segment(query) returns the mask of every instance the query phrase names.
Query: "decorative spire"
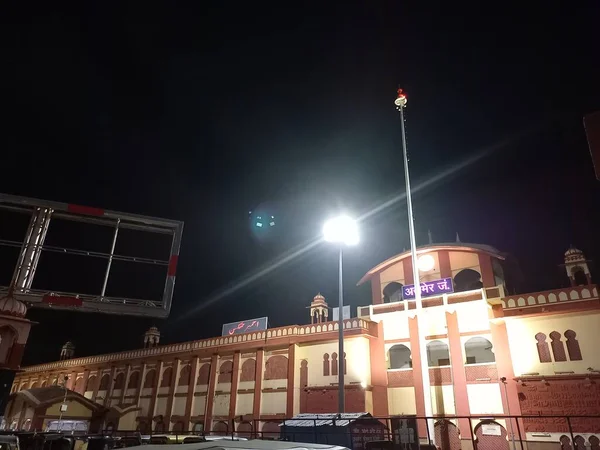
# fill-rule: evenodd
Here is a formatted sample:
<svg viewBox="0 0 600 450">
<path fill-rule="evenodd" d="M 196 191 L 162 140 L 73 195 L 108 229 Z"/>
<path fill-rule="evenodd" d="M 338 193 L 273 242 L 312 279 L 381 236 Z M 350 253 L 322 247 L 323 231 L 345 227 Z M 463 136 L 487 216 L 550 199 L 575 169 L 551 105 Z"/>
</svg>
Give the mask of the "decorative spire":
<svg viewBox="0 0 600 450">
<path fill-rule="evenodd" d="M 460 233 L 456 232 L 456 242 L 458 243 L 462 242 L 460 240 L 459 234 Z"/>
<path fill-rule="evenodd" d="M 431 230 L 428 230 L 428 236 L 429 244 L 432 245 L 433 243 L 433 239 L 432 235 Z"/>
</svg>

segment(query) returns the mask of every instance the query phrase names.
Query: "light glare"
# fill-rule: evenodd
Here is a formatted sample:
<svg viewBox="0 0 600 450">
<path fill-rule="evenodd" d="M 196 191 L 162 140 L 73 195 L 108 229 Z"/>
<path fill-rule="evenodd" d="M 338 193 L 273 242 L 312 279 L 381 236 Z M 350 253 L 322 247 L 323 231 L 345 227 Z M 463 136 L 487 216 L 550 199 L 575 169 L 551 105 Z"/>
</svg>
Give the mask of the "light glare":
<svg viewBox="0 0 600 450">
<path fill-rule="evenodd" d="M 355 221 L 346 215 L 328 220 L 324 225 L 323 230 L 324 239 L 329 242 L 334 242 L 343 243 L 346 245 L 356 245 L 359 241 L 358 229 Z"/>
<path fill-rule="evenodd" d="M 427 254 L 425 254 L 420 257 L 417 262 L 418 267 L 421 272 L 427 272 L 433 269 L 435 265 L 435 263 L 434 259 L 431 255 Z"/>
</svg>

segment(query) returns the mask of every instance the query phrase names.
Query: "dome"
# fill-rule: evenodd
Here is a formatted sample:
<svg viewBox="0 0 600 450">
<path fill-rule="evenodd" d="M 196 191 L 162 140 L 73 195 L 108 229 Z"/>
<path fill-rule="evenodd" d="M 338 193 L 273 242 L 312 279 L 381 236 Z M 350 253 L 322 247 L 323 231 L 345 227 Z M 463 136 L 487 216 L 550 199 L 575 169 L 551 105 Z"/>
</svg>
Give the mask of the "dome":
<svg viewBox="0 0 600 450">
<path fill-rule="evenodd" d="M 8 296 L 0 299 L 0 314 L 13 316 L 20 317 L 25 317 L 27 312 L 27 308 L 24 303 L 16 299 L 12 296 Z"/>
<path fill-rule="evenodd" d="M 146 333 L 148 335 L 159 335 L 160 333 L 157 327 L 153 326 L 148 329 Z"/>
<path fill-rule="evenodd" d="M 581 262 L 585 261 L 585 257 L 584 253 L 580 250 L 574 247 L 571 247 L 566 251 L 564 255 L 566 263 L 567 262 L 572 262 L 581 261 Z"/>
<path fill-rule="evenodd" d="M 326 303 L 325 300 L 324 296 L 321 295 L 323 294 L 318 293 L 313 299 L 313 303 Z"/>
</svg>

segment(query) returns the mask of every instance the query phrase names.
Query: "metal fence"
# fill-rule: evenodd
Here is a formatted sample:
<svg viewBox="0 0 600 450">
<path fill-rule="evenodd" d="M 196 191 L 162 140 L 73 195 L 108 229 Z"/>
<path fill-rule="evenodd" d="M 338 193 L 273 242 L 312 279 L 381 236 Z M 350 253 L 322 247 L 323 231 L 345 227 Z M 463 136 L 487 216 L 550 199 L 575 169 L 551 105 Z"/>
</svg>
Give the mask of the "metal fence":
<svg viewBox="0 0 600 450">
<path fill-rule="evenodd" d="M 455 450 L 461 448 L 461 441 L 471 441 L 473 448 L 479 450 L 526 450 L 527 432 L 553 433 L 560 434 L 561 448 L 580 450 L 581 435 L 596 435 L 600 443 L 600 415 L 527 415 L 511 416 L 507 415 L 463 416 L 449 415 L 428 417 L 422 416 L 403 416 L 375 417 L 367 420 L 382 424 L 381 431 L 374 432 L 368 429 L 358 432 L 347 425 L 348 419 L 332 419 L 330 414 L 321 418 L 317 415 L 309 419 L 302 419 L 306 424 L 285 433 L 285 440 L 339 445 L 349 441 L 353 450 L 365 450 L 367 441 L 380 440 L 399 442 L 399 431 L 393 423 L 399 419 L 408 418 L 416 422 L 422 442 L 426 441 L 433 442 L 429 429 L 426 425 L 428 419 L 434 421 L 435 444 L 442 450 Z M 235 438 L 282 440 L 282 432 L 286 424 L 297 422 L 297 419 L 261 420 L 237 418 L 228 420 L 213 420 L 213 430 L 205 432 L 201 429 L 161 431 L 127 430 L 105 430 L 104 434 L 115 436 L 125 436 L 144 434 L 157 439 L 161 436 L 173 443 L 181 443 L 187 436 L 219 436 Z M 350 419 L 350 423 L 360 422 L 365 419 Z M 323 421 L 332 422 L 323 428 Z"/>
</svg>

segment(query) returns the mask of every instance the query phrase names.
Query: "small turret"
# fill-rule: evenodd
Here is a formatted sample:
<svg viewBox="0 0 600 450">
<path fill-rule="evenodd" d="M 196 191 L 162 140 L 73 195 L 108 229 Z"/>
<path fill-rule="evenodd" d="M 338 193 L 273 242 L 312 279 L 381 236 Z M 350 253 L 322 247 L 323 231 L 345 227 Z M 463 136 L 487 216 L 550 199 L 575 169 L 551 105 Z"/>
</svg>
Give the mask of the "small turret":
<svg viewBox="0 0 600 450">
<path fill-rule="evenodd" d="M 68 341 L 62 346 L 60 356 L 60 360 L 65 360 L 72 359 L 74 356 L 75 348 L 74 344 L 70 341 Z"/>
<path fill-rule="evenodd" d="M 310 305 L 311 323 L 320 323 L 328 321 L 328 305 L 325 300 L 324 295 L 323 297 L 319 292 L 313 299 Z"/>
<path fill-rule="evenodd" d="M 144 348 L 152 348 L 158 346 L 158 345 L 160 341 L 160 333 L 156 326 L 155 328 L 153 325 L 144 335 Z"/>
</svg>

